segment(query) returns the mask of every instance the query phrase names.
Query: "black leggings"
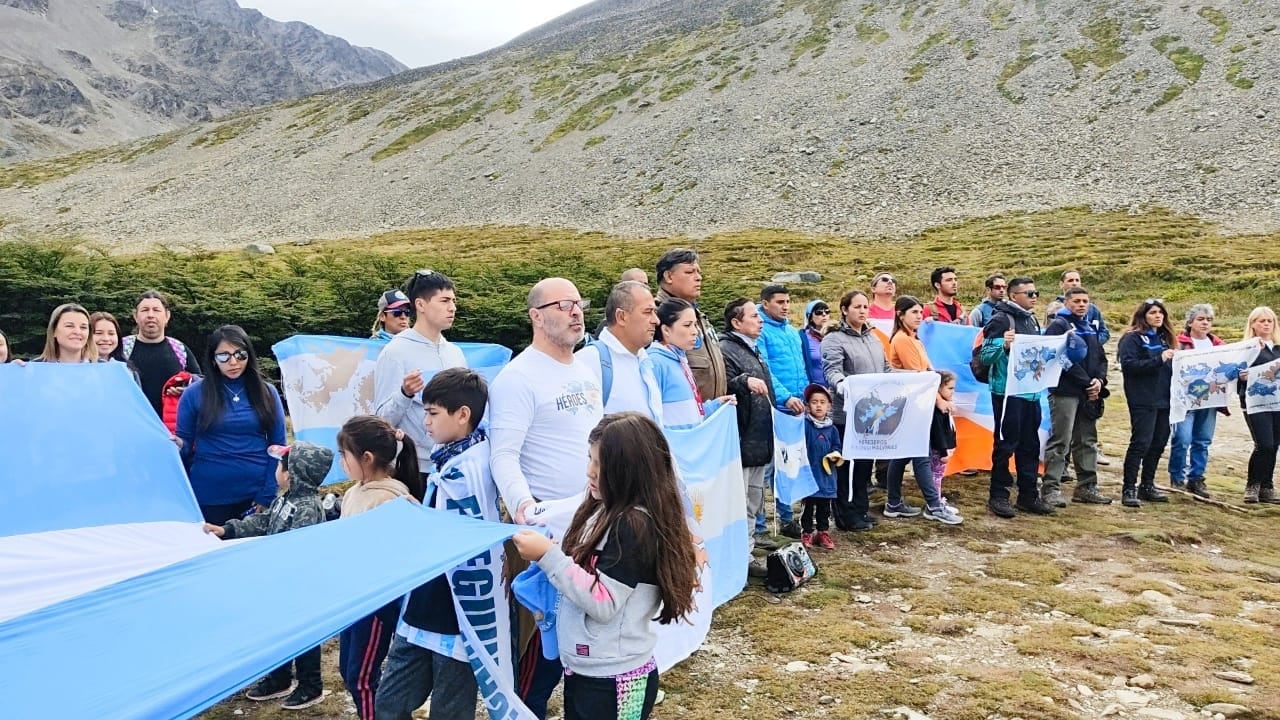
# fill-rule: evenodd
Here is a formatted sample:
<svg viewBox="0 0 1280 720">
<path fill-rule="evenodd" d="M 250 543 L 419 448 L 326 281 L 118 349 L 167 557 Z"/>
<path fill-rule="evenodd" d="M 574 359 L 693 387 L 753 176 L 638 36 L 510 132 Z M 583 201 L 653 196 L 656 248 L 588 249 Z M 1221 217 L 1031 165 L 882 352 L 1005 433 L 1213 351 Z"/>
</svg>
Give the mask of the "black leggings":
<svg viewBox="0 0 1280 720">
<path fill-rule="evenodd" d="M 1247 484 L 1267 488 L 1273 488 L 1273 479 L 1277 456 L 1277 450 L 1280 446 L 1280 411 L 1246 414 L 1245 418 L 1254 443 L 1254 448 L 1250 456 L 1248 464 Z"/>
<path fill-rule="evenodd" d="M 820 531 L 828 531 L 830 527 L 830 522 L 832 499 L 811 497 L 804 499 L 803 513 L 801 519 L 802 532 L 813 532 L 815 527 L 814 523 L 816 514 L 816 529 Z"/>
<path fill-rule="evenodd" d="M 1158 464 L 1170 437 L 1171 431 L 1169 420 L 1170 410 L 1165 408 L 1136 407 L 1130 404 L 1129 411 L 1131 422 L 1131 437 L 1125 456 L 1123 466 L 1123 489 L 1128 490 L 1135 489 L 1139 483 L 1145 487 L 1153 486 Z"/>
<path fill-rule="evenodd" d="M 564 720 L 600 720 L 605 719 L 630 720 L 647 720 L 654 706 L 659 685 L 659 677 L 655 662 L 651 659 L 645 666 L 621 675 L 601 678 L 584 676 L 566 671 L 564 682 Z"/>
</svg>

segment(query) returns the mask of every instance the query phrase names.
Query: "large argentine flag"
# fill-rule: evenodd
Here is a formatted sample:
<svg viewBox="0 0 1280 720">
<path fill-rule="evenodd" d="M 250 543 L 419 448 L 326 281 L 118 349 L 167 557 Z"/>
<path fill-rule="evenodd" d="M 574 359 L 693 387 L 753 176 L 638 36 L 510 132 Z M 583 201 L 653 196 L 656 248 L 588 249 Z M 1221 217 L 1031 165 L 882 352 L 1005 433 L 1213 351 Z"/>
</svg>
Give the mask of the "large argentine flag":
<svg viewBox="0 0 1280 720">
<path fill-rule="evenodd" d="M 200 515 L 173 443 L 123 364 L 0 366 L 0 399 L 23 412 L 0 414 L 0 637 L 0 718 L 184 718 L 196 715 L 269 670 L 422 583 L 510 536 L 510 527 L 394 502 L 359 516 L 263 538 L 223 543 L 202 532 Z M 378 551 L 394 547 L 419 548 L 411 554 Z"/>
<path fill-rule="evenodd" d="M 314 443 L 337 452 L 336 435 L 343 424 L 353 416 L 374 413 L 374 371 L 378 355 L 388 342 L 383 340 L 328 336 L 298 335 L 276 343 L 272 349 L 280 365 L 283 387 L 296 439 Z M 510 359 L 513 351 L 501 345 L 482 343 L 458 342 L 470 368 L 484 376 L 490 382 Z M 326 480 L 326 484 L 345 480 L 340 463 L 335 462 Z"/>
</svg>

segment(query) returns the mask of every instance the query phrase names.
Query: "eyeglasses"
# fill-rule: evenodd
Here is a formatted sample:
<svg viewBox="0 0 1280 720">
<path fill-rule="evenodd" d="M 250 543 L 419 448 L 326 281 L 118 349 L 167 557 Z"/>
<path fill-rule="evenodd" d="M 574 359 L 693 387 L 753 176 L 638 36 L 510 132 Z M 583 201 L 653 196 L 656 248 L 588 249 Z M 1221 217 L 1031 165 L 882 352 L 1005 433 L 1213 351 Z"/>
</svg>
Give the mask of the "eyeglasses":
<svg viewBox="0 0 1280 720">
<path fill-rule="evenodd" d="M 385 311 L 385 312 L 392 316 L 398 318 L 408 317 L 412 314 L 410 310 L 404 309 L 393 309 Z"/>
<path fill-rule="evenodd" d="M 238 361 L 246 361 L 249 357 L 248 352 L 242 349 L 231 352 L 221 352 L 215 353 L 214 358 L 217 363 L 222 364 L 228 363 L 233 357 Z"/>
<path fill-rule="evenodd" d="M 1038 298 L 1040 294 L 1038 290 L 1031 290 L 1029 291 L 1017 291 L 1011 294 L 1018 295 L 1025 295 L 1030 298 Z"/>
<path fill-rule="evenodd" d="M 554 306 L 562 312 L 571 312 L 575 306 L 585 313 L 590 306 L 590 300 L 582 299 L 584 300 L 564 300 L 556 301 L 533 307 L 539 310 L 546 309 Z"/>
</svg>

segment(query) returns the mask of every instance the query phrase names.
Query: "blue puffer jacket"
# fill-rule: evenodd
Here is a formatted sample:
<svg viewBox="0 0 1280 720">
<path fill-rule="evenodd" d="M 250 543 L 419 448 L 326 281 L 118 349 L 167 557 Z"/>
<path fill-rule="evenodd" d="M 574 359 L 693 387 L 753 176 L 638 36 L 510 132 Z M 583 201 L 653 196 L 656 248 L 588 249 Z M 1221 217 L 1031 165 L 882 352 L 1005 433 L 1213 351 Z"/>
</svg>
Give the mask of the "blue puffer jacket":
<svg viewBox="0 0 1280 720">
<path fill-rule="evenodd" d="M 758 341 L 760 351 L 768 364 L 772 379 L 776 407 L 784 410 L 786 401 L 793 397 L 803 400 L 803 392 L 808 383 L 808 376 L 804 353 L 797 330 L 785 320 L 775 320 L 770 317 L 758 306 L 763 323 L 763 331 Z"/>
<path fill-rule="evenodd" d="M 826 382 L 821 351 L 821 343 L 824 337 L 809 325 L 814 307 L 823 301 L 813 300 L 806 304 L 805 312 L 806 326 L 799 329 L 798 331 L 805 356 L 807 373 L 809 383 L 814 383 L 825 386 Z"/>
</svg>

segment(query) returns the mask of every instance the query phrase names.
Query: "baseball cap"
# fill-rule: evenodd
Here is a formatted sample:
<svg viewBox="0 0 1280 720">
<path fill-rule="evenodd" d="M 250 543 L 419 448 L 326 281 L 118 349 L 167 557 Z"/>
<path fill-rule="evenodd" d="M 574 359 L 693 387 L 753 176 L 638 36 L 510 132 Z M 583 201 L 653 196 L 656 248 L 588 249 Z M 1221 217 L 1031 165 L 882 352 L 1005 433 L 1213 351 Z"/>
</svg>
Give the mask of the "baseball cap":
<svg viewBox="0 0 1280 720">
<path fill-rule="evenodd" d="M 271 445 L 266 449 L 269 456 L 277 460 L 285 458 L 290 451 L 290 445 Z"/>
<path fill-rule="evenodd" d="M 379 298 L 377 305 L 379 313 L 389 309 L 398 308 L 409 304 L 409 300 L 405 293 L 398 289 L 385 291 Z"/>
<path fill-rule="evenodd" d="M 826 396 L 830 401 L 831 395 L 827 388 L 817 383 L 811 383 L 804 389 L 803 394 L 804 401 L 808 403 L 812 395 L 820 393 Z"/>
</svg>

